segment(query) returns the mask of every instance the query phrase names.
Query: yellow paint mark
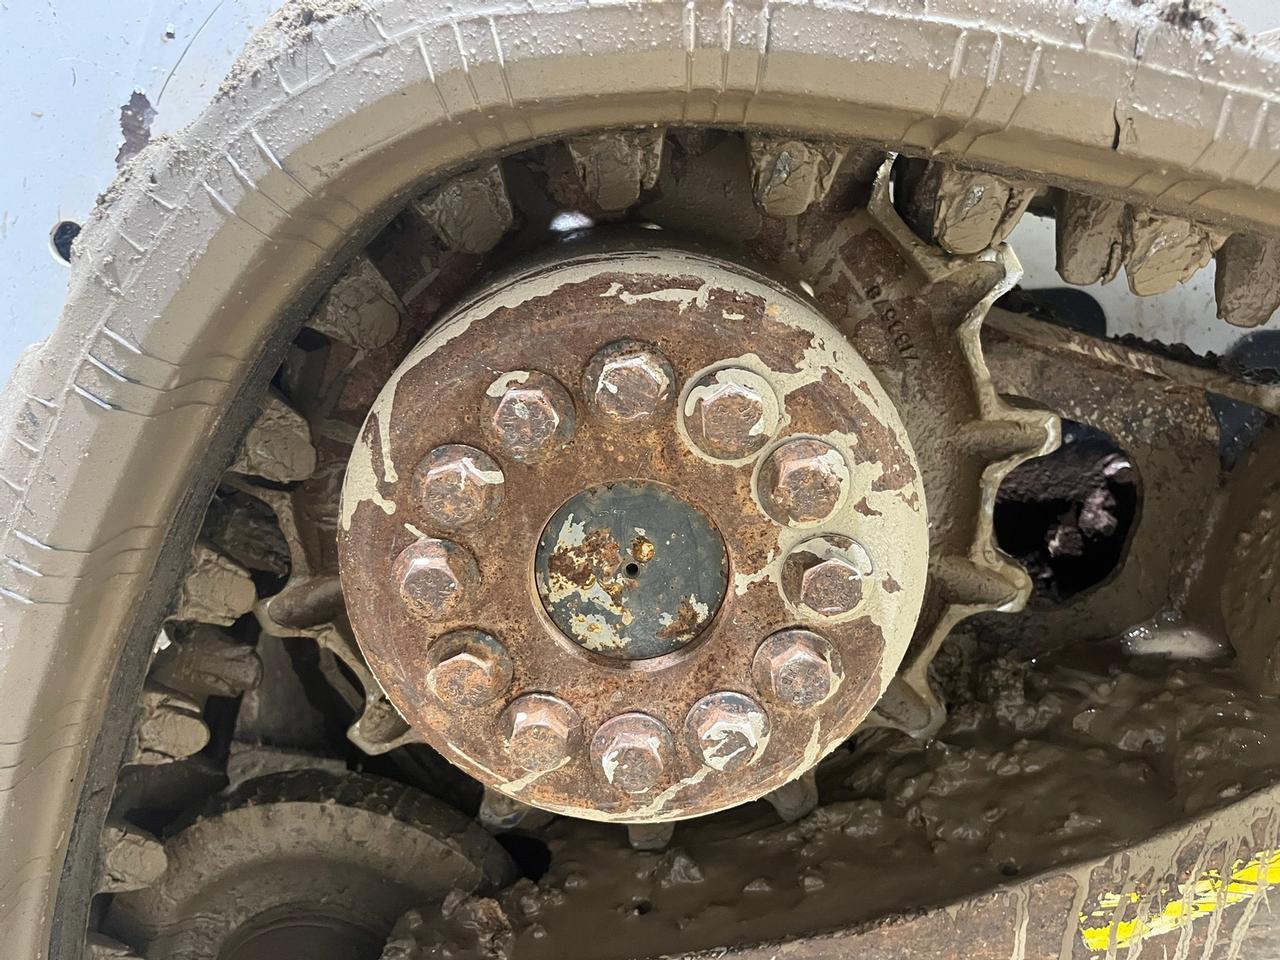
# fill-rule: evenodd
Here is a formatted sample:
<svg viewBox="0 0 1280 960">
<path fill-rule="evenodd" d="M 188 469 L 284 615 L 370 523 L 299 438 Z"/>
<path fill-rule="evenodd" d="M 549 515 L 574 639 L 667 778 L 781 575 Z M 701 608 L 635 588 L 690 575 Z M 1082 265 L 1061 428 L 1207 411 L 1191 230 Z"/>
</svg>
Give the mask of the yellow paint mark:
<svg viewBox="0 0 1280 960">
<path fill-rule="evenodd" d="M 1144 897 L 1136 892 L 1102 895 L 1093 911 L 1080 914 L 1081 939 L 1090 950 L 1107 951 L 1114 945 L 1117 949 L 1176 930 L 1221 908 L 1246 901 L 1254 897 L 1260 887 L 1280 884 L 1280 850 L 1261 852 L 1257 858 L 1248 861 L 1237 860 L 1226 878 L 1217 870 L 1204 871 L 1195 881 L 1178 885 L 1176 893 L 1167 887 L 1146 895 L 1154 902 L 1166 901 L 1160 912 L 1146 917 L 1112 921 L 1121 905 L 1138 904 Z"/>
</svg>

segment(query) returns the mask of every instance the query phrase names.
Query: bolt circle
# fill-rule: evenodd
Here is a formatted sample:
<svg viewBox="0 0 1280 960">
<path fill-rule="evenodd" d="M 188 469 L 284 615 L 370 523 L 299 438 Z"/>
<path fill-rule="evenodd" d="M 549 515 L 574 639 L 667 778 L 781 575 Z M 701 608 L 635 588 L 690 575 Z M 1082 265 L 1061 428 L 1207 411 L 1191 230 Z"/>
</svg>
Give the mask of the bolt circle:
<svg viewBox="0 0 1280 960">
<path fill-rule="evenodd" d="M 604 347 L 595 354 L 586 367 L 583 380 L 583 389 L 589 406 L 594 412 L 611 421 L 622 423 L 641 421 L 657 415 L 670 405 L 674 392 L 675 374 L 668 360 L 652 346 L 635 340 L 621 340 Z"/>
<path fill-rule="evenodd" d="M 598 728 L 592 739 L 590 750 L 591 759 L 601 777 L 614 787 L 628 794 L 640 794 L 652 789 L 662 778 L 673 748 L 671 735 L 666 726 L 657 719 L 642 713 L 627 713 L 609 719 Z"/>
<path fill-rule="evenodd" d="M 783 565 L 781 583 L 784 596 L 793 605 L 825 618 L 846 617 L 858 608 L 864 598 L 864 584 L 873 574 L 873 562 L 862 544 L 850 537 L 829 534 L 801 543 L 788 554 Z"/>
<path fill-rule="evenodd" d="M 400 552 L 393 565 L 393 574 L 402 600 L 415 615 L 430 619 L 440 619 L 459 609 L 469 595 L 478 588 L 480 579 L 478 567 L 474 559 L 465 549 L 450 541 L 423 537 L 419 539 Z"/>
<path fill-rule="evenodd" d="M 850 473 L 845 459 L 834 447 L 822 440 L 801 438 L 787 441 L 770 453 L 762 465 L 758 478 L 758 497 L 767 514 L 777 522 L 789 525 L 803 525 L 817 523 L 827 519 L 837 510 L 850 486 Z"/>
<path fill-rule="evenodd" d="M 487 454 L 477 448 L 460 444 L 448 444 L 433 449 L 415 468 L 411 479 L 413 494 L 423 513 L 437 528 L 455 530 L 491 519 L 502 502 L 505 478 L 498 464 Z"/>
<path fill-rule="evenodd" d="M 501 720 L 506 751 L 511 760 L 527 772 L 540 773 L 556 768 L 568 760 L 576 750 L 581 734 L 581 720 L 578 714 L 568 703 L 553 695 L 536 693 L 522 696 L 511 702 L 504 711 Z"/>
<path fill-rule="evenodd" d="M 369 411 L 352 453 L 335 524 L 341 589 L 354 636 L 390 702 L 431 747 L 491 791 L 536 808 L 608 822 L 671 821 L 727 809 L 787 784 L 849 737 L 898 667 L 925 598 L 930 542 L 923 479 L 896 405 L 854 346 L 812 305 L 730 263 L 660 246 L 576 255 L 536 270 L 494 277 L 459 300 L 392 374 L 373 405 L 351 397 Z M 818 523 L 775 519 L 760 498 L 769 455 L 799 439 L 826 442 L 848 469 L 832 515 Z M 502 499 L 490 517 L 452 528 L 430 519 L 422 489 L 437 460 L 414 470 L 437 449 L 459 444 L 484 452 L 500 468 Z M 612 417 L 583 389 L 585 373 L 603 347 L 634 340 L 671 364 L 671 381 L 634 421 Z M 830 616 L 809 570 L 829 554 L 803 558 L 793 592 L 784 581 L 788 558 L 808 541 L 856 535 L 876 564 L 853 611 Z M 844 673 L 835 691 L 826 647 L 757 672 L 752 660 L 763 641 L 784 628 L 813 631 L 839 653 Z M 432 663 L 436 639 L 466 628 L 496 636 L 514 669 L 504 690 L 505 671 L 471 650 Z M 423 559 L 446 588 L 423 591 L 407 576 L 405 603 L 392 564 L 419 537 L 451 542 Z M 514 701 L 537 694 L 560 699 L 576 712 L 577 720 L 515 718 Z M 749 698 L 768 721 L 768 744 L 754 757 L 763 718 L 751 709 L 704 718 L 704 697 L 734 693 Z M 724 393 L 737 405 L 751 373 L 763 379 L 770 408 L 758 432 L 748 410 L 717 405 Z M 632 712 L 646 715 L 635 729 L 597 733 L 607 720 Z M 690 514 L 702 514 L 714 549 L 688 535 Z M 568 391 L 561 414 L 542 392 Z M 613 509 L 636 493 L 635 511 Z M 817 338 L 831 349 L 798 351 Z"/>
<path fill-rule="evenodd" d="M 552 377 L 536 371 L 513 371 L 502 375 L 490 385 L 487 391 L 488 430 L 499 449 L 512 459 L 519 462 L 534 463 L 544 460 L 566 445 L 572 437 L 576 424 L 573 402 L 566 389 Z"/>
<path fill-rule="evenodd" d="M 720 772 L 735 772 L 752 764 L 763 754 L 770 731 L 770 720 L 763 708 L 753 699 L 743 694 L 730 691 L 718 691 L 701 698 L 689 711 L 685 724 L 686 738 L 691 749 L 705 764 Z"/>
<path fill-rule="evenodd" d="M 753 658 L 752 672 L 757 688 L 771 700 L 786 708 L 806 710 L 815 708 L 830 698 L 838 688 L 844 676 L 839 654 L 831 644 L 819 635 L 807 630 L 792 628 L 773 634 L 760 645 Z"/>
<path fill-rule="evenodd" d="M 682 411 L 684 425 L 690 439 L 697 448 L 712 458 L 725 461 L 738 461 L 759 452 L 777 431 L 780 421 L 780 411 L 776 395 L 765 379 L 751 371 L 739 368 L 726 368 L 709 373 L 698 379 L 686 395 Z"/>
<path fill-rule="evenodd" d="M 490 703 L 504 692 L 511 683 L 514 667 L 503 645 L 489 634 L 472 628 L 449 632 L 436 640 L 428 650 L 427 685 L 443 704 L 458 707 L 479 707 Z"/>
</svg>

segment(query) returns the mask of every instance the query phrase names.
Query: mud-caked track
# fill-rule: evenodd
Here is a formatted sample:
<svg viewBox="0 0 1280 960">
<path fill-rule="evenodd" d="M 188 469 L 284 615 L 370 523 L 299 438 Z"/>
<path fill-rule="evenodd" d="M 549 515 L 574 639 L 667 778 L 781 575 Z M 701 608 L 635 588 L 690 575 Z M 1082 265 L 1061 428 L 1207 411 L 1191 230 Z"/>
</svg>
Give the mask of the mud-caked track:
<svg viewBox="0 0 1280 960">
<path fill-rule="evenodd" d="M 986 945 L 1003 958 L 1057 943 L 1059 956 L 1167 944 L 1239 953 L 1272 871 L 1269 785 L 1273 616 L 1241 583 L 1266 572 L 1273 544 L 1255 504 L 1270 502 L 1268 423 L 1244 442 L 1238 473 L 1225 469 L 1212 393 L 1269 412 L 1272 390 L 1229 369 L 990 310 L 1019 272 L 1006 241 L 1026 215 L 1056 217 L 1058 272 L 1072 284 L 1125 278 L 1134 295 L 1158 295 L 1215 261 L 1219 315 L 1242 328 L 1264 323 L 1278 300 L 1267 57 L 1213 15 L 1098 6 L 1071 23 L 1032 4 L 975 17 L 964 5 L 912 13 L 770 5 L 759 12 L 658 4 L 635 9 L 570 4 L 547 12 L 292 5 L 260 36 L 192 134 L 144 152 L 79 242 L 71 324 L 21 371 L 12 530 L 3 594 L 55 663 L 14 675 L 13 704 L 48 702 L 15 734 L 14 795 L 31 826 L 14 834 L 20 951 L 51 912 L 28 908 L 59 884 L 55 954 L 75 955 L 92 901 L 91 955 L 163 955 L 144 914 L 194 878 L 180 852 L 226 820 L 225 802 L 285 773 L 362 769 L 463 811 L 498 835 L 527 878 L 494 898 L 461 890 L 405 916 L 387 956 L 413 956 L 461 936 L 473 952 L 559 955 L 578 917 L 624 918 L 607 956 L 795 939 L 799 931 L 844 931 L 795 946 L 814 955 L 853 937 L 865 952 L 909 943 Z M 1139 509 L 1111 573 L 1058 609 L 1023 609 L 1033 584 L 993 535 L 998 488 L 1010 471 L 1058 444 L 1058 413 L 1116 439 L 1139 478 Z M 533 262 L 546 278 L 583 255 L 610 281 L 551 311 L 574 335 L 540 349 L 536 297 L 494 305 Z M 747 277 L 761 306 L 791 306 L 825 325 L 794 358 L 772 362 L 739 290 Z M 1186 836 L 1024 885 L 1020 877 L 1132 843 L 1187 814 Z M 1002 885 L 1009 892 L 864 935 L 847 925 Z M 310 915 L 287 910 L 207 941 L 239 951 Z M 925 31 L 891 57 L 856 55 L 850 36 L 896 37 L 907 28 Z M 37 502 L 25 493 L 54 460 L 84 471 Z M 1241 659 L 1178 673 L 1148 651 L 1173 650 Z M 1000 664 L 1062 649 L 1072 652 L 1019 685 Z M 1128 630 L 1133 653 L 1084 678 L 1100 643 Z M 1109 820 L 1095 811 L 1113 789 L 1143 798 L 1142 815 Z M 895 850 L 910 848 L 928 887 L 896 882 Z M 1028 801 L 986 804 L 980 784 L 992 776 Z M 617 261 L 657 253 L 670 262 L 656 277 Z M 90 768 L 82 763 L 106 702 L 115 703 Z M 390 860 L 359 881 L 364 893 L 401 868 Z M 369 944 L 385 934 L 391 914 L 370 912 Z M 103 642 L 61 644 L 89 622 Z M 1132 409 L 1107 406 L 1108 384 L 1120 384 Z M 60 880 L 46 849 L 72 848 Z M 1178 511 L 1163 538 L 1157 504 Z M 1199 690 L 1230 715 L 1205 716 Z M 451 358 L 456 381 L 426 372 Z M 873 880 L 847 865 L 876 857 Z M 707 286 L 709 263 L 735 280 Z M 68 796 L 85 798 L 70 832 Z M 838 892 L 875 887 L 853 906 Z M 1105 712 L 1130 703 L 1140 722 Z"/>
</svg>

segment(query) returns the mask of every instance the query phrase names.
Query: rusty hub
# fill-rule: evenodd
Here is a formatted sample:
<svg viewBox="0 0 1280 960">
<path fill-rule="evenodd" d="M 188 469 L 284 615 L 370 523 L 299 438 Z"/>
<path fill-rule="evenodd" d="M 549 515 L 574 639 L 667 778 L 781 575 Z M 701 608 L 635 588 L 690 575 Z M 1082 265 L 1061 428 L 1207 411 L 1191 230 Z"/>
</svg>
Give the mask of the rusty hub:
<svg viewBox="0 0 1280 960">
<path fill-rule="evenodd" d="M 370 666 L 399 710 L 436 748 L 485 784 L 525 803 L 588 818 L 634 822 L 669 820 L 710 812 L 760 796 L 800 775 L 850 734 L 885 689 L 907 647 L 923 596 L 928 555 L 926 514 L 919 471 L 896 411 L 862 359 L 810 304 L 741 269 L 697 254 L 660 251 L 583 256 L 498 281 L 442 321 L 393 374 L 369 415 L 347 469 L 341 519 L 341 572 L 352 623 Z"/>
</svg>

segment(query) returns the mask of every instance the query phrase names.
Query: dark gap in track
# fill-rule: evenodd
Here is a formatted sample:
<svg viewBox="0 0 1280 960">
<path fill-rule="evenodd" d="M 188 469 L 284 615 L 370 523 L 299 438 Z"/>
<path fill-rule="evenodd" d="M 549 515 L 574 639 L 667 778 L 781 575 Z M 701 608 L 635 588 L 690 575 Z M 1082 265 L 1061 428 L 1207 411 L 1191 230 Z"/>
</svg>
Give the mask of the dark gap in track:
<svg viewBox="0 0 1280 960">
<path fill-rule="evenodd" d="M 994 529 L 999 546 L 1022 563 L 1034 581 L 1033 604 L 1058 605 L 1104 582 L 1120 566 L 1140 507 L 1140 479 L 1129 456 L 1104 432 L 1077 422 L 1063 419 L 1063 445 L 1054 453 L 1027 461 L 1014 469 L 1000 486 L 994 512 Z"/>
</svg>

